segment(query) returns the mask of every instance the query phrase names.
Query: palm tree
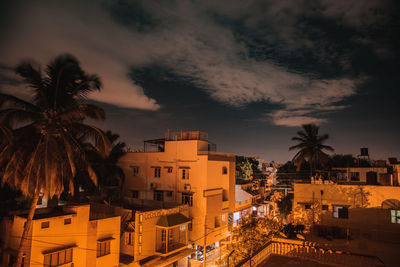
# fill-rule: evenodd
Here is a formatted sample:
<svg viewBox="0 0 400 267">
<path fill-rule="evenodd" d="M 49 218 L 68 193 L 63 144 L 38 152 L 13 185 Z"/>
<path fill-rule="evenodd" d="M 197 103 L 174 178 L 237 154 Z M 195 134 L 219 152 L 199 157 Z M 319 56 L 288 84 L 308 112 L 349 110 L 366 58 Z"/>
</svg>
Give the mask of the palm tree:
<svg viewBox="0 0 400 267">
<path fill-rule="evenodd" d="M 94 105 L 83 103 L 88 93 L 101 90 L 101 83 L 97 75 L 89 75 L 82 70 L 78 61 L 72 55 L 62 55 L 57 57 L 47 65 L 44 73 L 31 62 L 23 62 L 16 69 L 16 73 L 23 78 L 29 89 L 32 97 L 28 101 L 9 94 L 0 93 L 0 103 L 7 103 L 0 109 L 0 119 L 1 125 L 12 125 L 10 141 L 3 146 L 0 152 L 0 166 L 3 170 L 2 184 L 6 183 L 13 188 L 21 191 L 23 195 L 31 199 L 29 211 L 19 247 L 16 265 L 20 267 L 27 234 L 31 227 L 34 214 L 40 192 L 50 198 L 60 196 L 64 189 L 74 193 L 74 179 L 78 167 L 84 167 L 95 184 L 97 183 L 97 177 L 86 158 L 82 147 L 81 140 L 94 140 L 95 144 L 106 149 L 107 141 L 102 131 L 95 127 L 84 123 L 85 118 L 101 121 L 105 118 L 104 110 Z"/>
<path fill-rule="evenodd" d="M 293 161 L 297 168 L 298 171 L 304 162 L 308 162 L 310 166 L 310 180 L 313 173 L 313 168 L 318 166 L 319 164 L 323 164 L 328 160 L 329 156 L 323 152 L 323 150 L 334 151 L 334 149 L 330 146 L 322 144 L 329 138 L 329 134 L 325 134 L 321 136 L 319 134 L 319 127 L 314 124 L 306 124 L 301 126 L 303 129 L 297 132 L 297 136 L 292 138 L 293 141 L 298 141 L 299 143 L 289 148 L 289 150 L 299 150 L 294 157 L 292 161 Z"/>
<path fill-rule="evenodd" d="M 107 197 L 107 200 L 110 200 L 112 194 L 111 190 L 115 190 L 116 187 L 122 187 L 125 177 L 124 173 L 121 167 L 118 166 L 118 162 L 122 156 L 126 155 L 126 143 L 118 141 L 120 135 L 110 132 L 112 131 L 107 131 L 105 134 L 111 145 L 111 149 L 109 153 L 105 154 L 100 152 L 95 148 L 90 150 L 89 153 L 93 168 L 97 175 L 99 187 L 101 191 L 106 193 Z"/>
</svg>

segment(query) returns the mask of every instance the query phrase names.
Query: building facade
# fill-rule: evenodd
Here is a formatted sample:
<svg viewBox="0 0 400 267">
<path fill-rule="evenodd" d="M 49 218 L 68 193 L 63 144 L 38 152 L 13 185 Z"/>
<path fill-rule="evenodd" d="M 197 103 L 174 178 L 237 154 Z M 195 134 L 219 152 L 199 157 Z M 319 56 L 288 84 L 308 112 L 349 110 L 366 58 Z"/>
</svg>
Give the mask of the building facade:
<svg viewBox="0 0 400 267">
<path fill-rule="evenodd" d="M 232 221 L 232 213 L 235 207 L 235 156 L 232 154 L 215 152 L 215 145 L 209 142 L 207 134 L 201 132 L 193 131 L 173 134 L 168 133 L 166 137 L 161 139 L 145 141 L 144 152 L 127 153 L 119 162 L 125 174 L 124 194 L 127 199 L 138 204 L 146 200 L 155 201 L 154 205 L 162 207 L 163 203 L 176 203 L 187 204 L 189 208 L 189 217 L 192 221 L 189 225 L 189 242 L 197 252 L 197 259 L 202 260 L 202 253 L 205 243 L 207 250 L 214 247 L 229 236 L 228 221 Z"/>
<path fill-rule="evenodd" d="M 312 215 L 314 222 L 321 225 L 339 227 L 344 233 L 348 232 L 352 236 L 356 237 L 363 236 L 378 240 L 394 242 L 399 242 L 400 238 L 400 187 L 396 186 L 361 185 L 326 183 L 325 184 L 295 183 L 294 188 L 293 212 L 300 209 Z"/>
<path fill-rule="evenodd" d="M 36 210 L 32 226 L 28 235 L 26 244 L 24 251 L 23 266 L 72 266 L 76 267 L 81 266 L 119 266 L 120 240 L 120 216 L 100 216 L 93 211 L 89 205 L 68 205 L 66 206 L 59 206 L 52 208 L 41 208 Z M 3 266 L 11 266 L 16 259 L 17 254 L 20 241 L 26 220 L 26 213 L 19 213 L 3 220 L 1 226 L 2 248 L 2 262 Z"/>
</svg>

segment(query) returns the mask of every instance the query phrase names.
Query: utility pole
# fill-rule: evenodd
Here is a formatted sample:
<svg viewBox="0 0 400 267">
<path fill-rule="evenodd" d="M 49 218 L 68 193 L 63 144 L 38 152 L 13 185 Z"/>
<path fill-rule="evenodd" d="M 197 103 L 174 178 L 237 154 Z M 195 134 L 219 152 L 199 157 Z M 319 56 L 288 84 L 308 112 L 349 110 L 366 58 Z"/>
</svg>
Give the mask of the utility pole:
<svg viewBox="0 0 400 267">
<path fill-rule="evenodd" d="M 206 249 L 207 245 L 206 244 L 207 230 L 207 226 L 206 215 L 205 217 L 204 232 L 204 236 L 203 251 L 203 266 L 206 267 L 206 252 L 207 254 Z"/>
</svg>

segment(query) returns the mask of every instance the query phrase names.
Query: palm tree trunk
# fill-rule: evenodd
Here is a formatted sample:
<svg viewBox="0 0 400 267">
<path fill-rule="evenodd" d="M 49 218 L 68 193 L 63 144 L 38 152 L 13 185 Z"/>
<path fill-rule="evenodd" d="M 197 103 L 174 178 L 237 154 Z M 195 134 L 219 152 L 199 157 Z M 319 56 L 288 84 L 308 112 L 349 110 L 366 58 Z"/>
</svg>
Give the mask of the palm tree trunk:
<svg viewBox="0 0 400 267">
<path fill-rule="evenodd" d="M 32 224 L 32 222 L 36 207 L 39 197 L 39 190 L 35 190 L 37 191 L 34 196 L 32 200 L 27 219 L 22 236 L 18 250 L 17 259 L 15 265 L 15 267 L 19 267 L 21 266 L 24 249 L 27 239 L 28 234 Z"/>
</svg>

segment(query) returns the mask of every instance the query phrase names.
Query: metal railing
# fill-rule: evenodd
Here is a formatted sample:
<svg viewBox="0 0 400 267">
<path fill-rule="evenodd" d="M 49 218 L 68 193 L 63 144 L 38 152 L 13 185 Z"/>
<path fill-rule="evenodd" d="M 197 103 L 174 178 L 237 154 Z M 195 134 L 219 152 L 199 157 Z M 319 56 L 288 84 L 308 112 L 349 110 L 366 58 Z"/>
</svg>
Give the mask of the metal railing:
<svg viewBox="0 0 400 267">
<path fill-rule="evenodd" d="M 300 258 L 308 260 L 315 260 L 322 263 L 341 266 L 357 266 L 361 267 L 370 266 L 385 266 L 383 262 L 379 258 L 379 257 L 354 253 L 324 248 L 318 246 L 314 243 L 305 241 L 291 240 L 288 239 L 274 238 L 266 244 L 263 248 L 253 255 L 253 257 L 245 259 L 235 266 L 237 267 L 241 266 L 245 267 L 250 266 L 254 267 L 259 265 L 272 255 L 281 255 L 283 256 Z"/>
</svg>

